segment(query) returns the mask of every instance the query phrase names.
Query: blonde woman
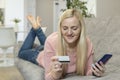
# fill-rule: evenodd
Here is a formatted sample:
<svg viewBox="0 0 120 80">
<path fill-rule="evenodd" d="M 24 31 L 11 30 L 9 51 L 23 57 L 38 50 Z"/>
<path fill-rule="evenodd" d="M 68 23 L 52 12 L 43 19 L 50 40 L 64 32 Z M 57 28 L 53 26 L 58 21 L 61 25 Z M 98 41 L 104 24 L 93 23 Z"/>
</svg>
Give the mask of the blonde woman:
<svg viewBox="0 0 120 80">
<path fill-rule="evenodd" d="M 65 75 L 70 74 L 75 74 L 84 76 L 85 75 L 90 75 L 94 74 L 96 76 L 102 76 L 105 70 L 105 67 L 101 61 L 100 64 L 96 63 L 95 66 L 92 67 L 93 61 L 93 50 L 92 44 L 89 39 L 87 36 L 86 38 L 85 27 L 84 21 L 81 14 L 79 10 L 73 9 L 67 9 L 61 16 L 58 25 L 58 31 L 53 33 L 49 36 L 47 38 L 45 42 L 44 49 L 45 50 L 39 51 L 39 53 L 37 53 L 37 57 L 35 58 L 34 59 L 35 62 L 37 62 L 37 64 L 43 66 L 43 67 L 45 70 L 45 80 L 58 80 L 65 77 Z M 64 64 L 58 61 L 58 56 L 69 56 L 70 60 L 70 62 L 66 64 Z M 29 19 L 33 26 L 36 25 L 34 24 L 40 22 L 38 21 L 32 20 L 35 18 L 31 18 Z M 37 28 L 35 26 L 35 29 L 41 29 L 40 28 L 38 24 L 37 27 Z M 25 60 L 29 60 L 29 61 L 31 60 L 27 59 Z M 44 35 L 43 33 L 42 37 Z M 22 52 L 22 50 L 20 51 Z M 22 54 L 24 53 L 20 53 Z M 29 54 L 30 56 L 30 53 Z"/>
</svg>

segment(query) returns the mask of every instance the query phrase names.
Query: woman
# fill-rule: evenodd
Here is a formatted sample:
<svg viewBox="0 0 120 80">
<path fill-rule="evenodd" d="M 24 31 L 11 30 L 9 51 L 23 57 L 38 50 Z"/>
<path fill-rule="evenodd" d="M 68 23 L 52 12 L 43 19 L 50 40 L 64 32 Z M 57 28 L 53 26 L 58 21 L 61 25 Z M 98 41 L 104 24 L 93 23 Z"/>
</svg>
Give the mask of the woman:
<svg viewBox="0 0 120 80">
<path fill-rule="evenodd" d="M 89 39 L 90 38 L 86 37 L 85 30 L 85 26 L 84 21 L 81 14 L 79 10 L 73 9 L 68 9 L 61 15 L 58 26 L 59 29 L 58 32 L 55 32 L 50 35 L 47 39 L 45 37 L 39 26 L 40 26 L 39 22 L 40 20 L 38 17 L 36 21 L 33 17 L 29 17 L 30 22 L 31 22 L 34 29 L 33 31 L 34 31 L 38 37 L 42 37 L 44 38 L 39 38 L 40 42 L 44 44 L 44 40 L 46 39 L 46 42 L 45 40 L 44 50 L 41 51 L 39 47 L 33 55 L 33 53 L 32 51 L 24 57 L 22 56 L 27 53 L 26 50 L 31 50 L 32 46 L 32 45 L 27 49 L 22 48 L 19 53 L 19 57 L 25 59 L 42 66 L 45 68 L 45 80 L 57 80 L 64 77 L 64 76 L 68 74 L 75 73 L 79 75 L 92 75 L 92 73 L 97 76 L 102 76 L 105 70 L 105 67 L 101 61 L 100 64 L 96 63 L 95 66 L 92 67 L 93 61 L 93 55 L 92 44 Z M 62 63 L 58 61 L 58 56 L 66 56 L 66 55 L 70 57 L 70 63 L 66 64 L 62 64 Z M 28 46 L 27 42 L 26 40 L 24 44 L 25 44 Z M 28 57 L 28 56 L 32 54 L 32 56 Z M 38 33 L 41 35 L 37 35 Z M 31 41 L 34 41 L 34 37 L 33 40 Z M 33 45 L 33 42 L 32 43 Z M 29 58 L 26 58 L 27 57 Z"/>
</svg>

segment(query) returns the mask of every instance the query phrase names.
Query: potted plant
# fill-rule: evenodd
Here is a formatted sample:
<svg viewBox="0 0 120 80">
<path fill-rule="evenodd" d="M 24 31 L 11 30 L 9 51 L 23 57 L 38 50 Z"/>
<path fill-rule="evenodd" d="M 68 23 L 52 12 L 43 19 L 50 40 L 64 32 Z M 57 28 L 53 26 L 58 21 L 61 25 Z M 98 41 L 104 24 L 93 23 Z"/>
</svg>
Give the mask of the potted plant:
<svg viewBox="0 0 120 80">
<path fill-rule="evenodd" d="M 82 1 L 78 0 L 66 0 L 66 5 L 67 9 L 76 8 L 74 9 L 79 9 L 84 17 L 91 17 L 92 15 L 88 13 L 88 10 L 86 6 L 87 2 Z"/>
<path fill-rule="evenodd" d="M 3 9 L 0 9 L 0 24 L 1 26 L 4 22 L 4 16 Z"/>
<path fill-rule="evenodd" d="M 21 20 L 17 18 L 15 18 L 11 21 L 13 21 L 15 25 L 14 27 L 14 31 L 17 32 L 18 30 L 18 24 Z"/>
</svg>

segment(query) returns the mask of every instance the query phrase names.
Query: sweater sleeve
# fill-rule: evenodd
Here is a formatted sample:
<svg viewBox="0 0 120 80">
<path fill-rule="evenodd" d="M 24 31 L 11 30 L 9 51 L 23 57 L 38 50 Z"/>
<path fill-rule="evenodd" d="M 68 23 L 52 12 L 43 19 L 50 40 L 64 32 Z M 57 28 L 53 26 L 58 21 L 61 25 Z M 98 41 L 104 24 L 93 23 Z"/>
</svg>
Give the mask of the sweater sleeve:
<svg viewBox="0 0 120 80">
<path fill-rule="evenodd" d="M 44 50 L 44 61 L 45 75 L 45 80 L 56 80 L 52 77 L 51 70 L 51 57 L 54 56 L 55 56 L 56 52 L 56 36 L 57 35 L 53 34 L 47 38 L 45 43 Z"/>
</svg>

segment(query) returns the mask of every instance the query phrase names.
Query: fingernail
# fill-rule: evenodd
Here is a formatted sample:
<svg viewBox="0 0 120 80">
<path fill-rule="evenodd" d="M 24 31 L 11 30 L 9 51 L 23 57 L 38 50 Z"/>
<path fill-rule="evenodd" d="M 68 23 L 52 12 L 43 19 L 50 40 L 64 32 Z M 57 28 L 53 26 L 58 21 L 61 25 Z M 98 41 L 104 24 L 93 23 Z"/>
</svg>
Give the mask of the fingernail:
<svg viewBox="0 0 120 80">
<path fill-rule="evenodd" d="M 92 67 L 95 67 L 94 63 L 93 65 L 92 63 Z"/>
</svg>

